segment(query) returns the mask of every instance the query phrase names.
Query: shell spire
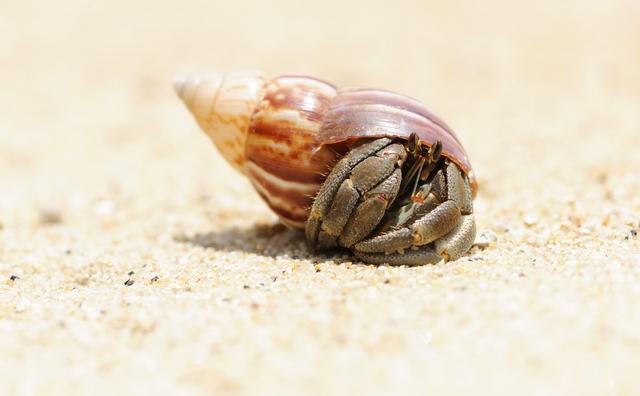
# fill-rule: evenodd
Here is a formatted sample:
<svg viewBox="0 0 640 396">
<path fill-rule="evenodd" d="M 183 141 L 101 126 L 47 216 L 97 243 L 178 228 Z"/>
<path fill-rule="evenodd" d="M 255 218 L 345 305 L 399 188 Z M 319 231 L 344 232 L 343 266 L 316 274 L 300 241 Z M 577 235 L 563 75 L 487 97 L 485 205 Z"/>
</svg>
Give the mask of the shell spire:
<svg viewBox="0 0 640 396">
<path fill-rule="evenodd" d="M 258 193 L 286 225 L 303 229 L 313 199 L 322 182 L 324 176 L 335 161 L 335 153 L 331 150 L 322 148 L 317 139 L 324 117 L 338 91 L 332 84 L 310 77 L 291 75 L 284 75 L 267 78 L 260 72 L 235 72 L 224 74 L 215 74 L 203 77 L 183 77 L 175 80 L 174 88 L 201 128 L 211 139 L 224 158 L 236 169 L 248 177 Z"/>
<path fill-rule="evenodd" d="M 249 129 L 251 117 L 262 96 L 262 90 L 266 80 L 262 73 L 254 71 L 242 71 L 224 74 L 213 74 L 201 77 L 197 76 L 179 77 L 174 82 L 174 89 L 196 120 L 200 127 L 210 138 L 226 160 L 236 169 L 242 173 L 246 173 L 245 166 L 245 145 Z"/>
</svg>

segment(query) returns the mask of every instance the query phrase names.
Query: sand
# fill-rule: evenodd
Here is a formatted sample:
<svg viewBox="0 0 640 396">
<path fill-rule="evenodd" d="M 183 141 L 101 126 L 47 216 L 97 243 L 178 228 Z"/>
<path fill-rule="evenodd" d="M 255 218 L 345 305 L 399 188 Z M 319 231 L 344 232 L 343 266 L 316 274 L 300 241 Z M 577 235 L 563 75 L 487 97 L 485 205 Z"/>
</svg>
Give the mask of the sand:
<svg viewBox="0 0 640 396">
<path fill-rule="evenodd" d="M 631 395 L 640 393 L 640 186 L 640 72 L 640 6 L 634 1 L 504 2 L 330 2 L 302 6 L 297 2 L 114 2 L 4 2 L 0 25 L 0 394 L 407 394 Z M 245 180 L 223 161 L 171 90 L 174 74 L 225 70 L 256 67 L 270 73 L 306 72 L 342 85 L 383 87 L 418 97 L 451 124 L 465 144 L 481 185 L 476 208 L 481 244 L 459 261 L 413 268 L 363 265 L 345 255 L 309 255 L 300 235 L 281 226 Z"/>
</svg>

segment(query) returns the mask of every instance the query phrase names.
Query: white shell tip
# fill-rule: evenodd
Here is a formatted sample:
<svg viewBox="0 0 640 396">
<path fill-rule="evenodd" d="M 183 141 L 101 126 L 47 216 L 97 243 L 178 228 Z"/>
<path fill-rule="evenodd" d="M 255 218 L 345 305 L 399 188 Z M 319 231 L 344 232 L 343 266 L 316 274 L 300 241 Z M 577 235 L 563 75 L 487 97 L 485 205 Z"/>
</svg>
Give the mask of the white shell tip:
<svg viewBox="0 0 640 396">
<path fill-rule="evenodd" d="M 219 88 L 224 78 L 224 74 L 209 74 L 211 75 L 199 76 L 193 75 L 179 76 L 173 80 L 173 85 L 174 89 L 179 97 L 186 103 L 189 105 L 192 101 L 207 100 L 211 100 L 215 93 Z"/>
<path fill-rule="evenodd" d="M 186 87 L 188 83 L 194 80 L 194 79 L 195 78 L 187 76 L 181 75 L 175 78 L 173 82 L 173 87 L 176 93 L 180 98 L 184 98 L 184 92 Z"/>
</svg>

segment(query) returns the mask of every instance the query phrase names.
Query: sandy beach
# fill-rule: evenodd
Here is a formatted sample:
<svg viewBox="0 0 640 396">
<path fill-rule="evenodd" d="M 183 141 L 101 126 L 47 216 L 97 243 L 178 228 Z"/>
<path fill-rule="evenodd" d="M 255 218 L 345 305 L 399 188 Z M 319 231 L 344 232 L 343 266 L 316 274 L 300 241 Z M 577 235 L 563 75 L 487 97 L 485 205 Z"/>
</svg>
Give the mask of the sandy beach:
<svg viewBox="0 0 640 396">
<path fill-rule="evenodd" d="M 640 391 L 640 90 L 640 5 L 633 1 L 510 2 L 332 1 L 303 5 L 298 2 L 103 1 L 66 0 L 61 2 L 4 2 L 0 22 L 0 395 L 142 394 L 167 395 L 231 394 L 639 395 Z M 282 226 L 245 179 L 225 163 L 171 89 L 174 75 L 246 69 L 313 74 L 339 85 L 381 87 L 419 98 L 458 132 L 474 166 L 480 188 L 475 207 L 480 245 L 458 261 L 412 268 L 365 265 L 345 254 L 315 255 L 308 253 L 302 235 Z"/>
</svg>

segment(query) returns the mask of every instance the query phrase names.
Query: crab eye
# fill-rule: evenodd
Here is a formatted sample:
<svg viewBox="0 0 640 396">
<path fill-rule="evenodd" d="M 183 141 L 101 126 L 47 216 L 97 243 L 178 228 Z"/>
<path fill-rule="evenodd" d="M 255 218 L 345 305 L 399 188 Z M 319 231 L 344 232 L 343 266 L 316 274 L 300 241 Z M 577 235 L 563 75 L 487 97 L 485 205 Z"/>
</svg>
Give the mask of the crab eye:
<svg viewBox="0 0 640 396">
<path fill-rule="evenodd" d="M 417 151 L 420 147 L 418 135 L 414 132 L 412 133 L 411 133 L 407 142 L 407 151 L 412 154 L 420 153 Z"/>
<path fill-rule="evenodd" d="M 431 158 L 432 161 L 436 161 L 440 158 L 442 151 L 442 143 L 438 140 L 431 148 L 430 152 Z"/>
</svg>

